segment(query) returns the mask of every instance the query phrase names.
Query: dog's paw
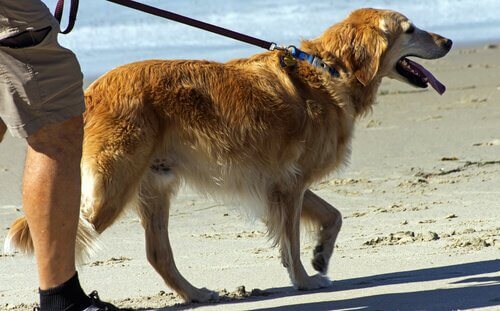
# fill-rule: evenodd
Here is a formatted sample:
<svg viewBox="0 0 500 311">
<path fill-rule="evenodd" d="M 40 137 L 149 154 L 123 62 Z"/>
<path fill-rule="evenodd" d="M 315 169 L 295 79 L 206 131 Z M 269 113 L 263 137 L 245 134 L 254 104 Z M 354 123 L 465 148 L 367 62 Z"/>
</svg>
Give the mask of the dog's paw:
<svg viewBox="0 0 500 311">
<path fill-rule="evenodd" d="M 206 302 L 213 301 L 217 301 L 219 298 L 219 294 L 206 288 L 199 288 L 201 289 L 197 289 L 197 291 L 189 297 L 189 302 L 203 303 Z"/>
<path fill-rule="evenodd" d="M 328 267 L 329 256 L 328 259 L 324 251 L 323 245 L 317 245 L 313 251 L 313 255 L 312 264 L 315 270 L 324 275 L 326 274 Z"/>
<path fill-rule="evenodd" d="M 300 290 L 315 290 L 317 289 L 330 287 L 334 284 L 333 283 L 329 278 L 320 274 L 317 274 L 313 276 L 309 276 L 305 279 L 295 285 L 296 288 Z"/>
</svg>

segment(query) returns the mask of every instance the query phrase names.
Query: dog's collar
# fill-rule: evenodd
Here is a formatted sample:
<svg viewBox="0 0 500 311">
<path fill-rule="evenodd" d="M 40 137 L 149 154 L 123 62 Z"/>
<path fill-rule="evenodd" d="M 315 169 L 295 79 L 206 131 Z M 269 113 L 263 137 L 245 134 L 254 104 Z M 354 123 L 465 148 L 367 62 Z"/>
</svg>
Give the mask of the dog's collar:
<svg viewBox="0 0 500 311">
<path fill-rule="evenodd" d="M 306 61 L 312 65 L 316 67 L 320 68 L 326 72 L 328 72 L 331 76 L 336 78 L 340 77 L 340 73 L 336 69 L 331 67 L 325 63 L 322 59 L 316 56 L 307 53 L 299 49 L 294 46 L 289 46 L 286 50 L 286 54 L 280 57 L 280 62 L 282 67 L 286 67 L 290 66 L 290 60 L 286 58 L 290 56 L 298 60 L 302 60 Z"/>
</svg>

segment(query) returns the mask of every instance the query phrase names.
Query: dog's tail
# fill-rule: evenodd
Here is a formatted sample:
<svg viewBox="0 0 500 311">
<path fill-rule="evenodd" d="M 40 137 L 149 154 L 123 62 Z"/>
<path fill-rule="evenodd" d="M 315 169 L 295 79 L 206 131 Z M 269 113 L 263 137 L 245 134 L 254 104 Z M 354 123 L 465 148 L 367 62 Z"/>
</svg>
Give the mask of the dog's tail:
<svg viewBox="0 0 500 311">
<path fill-rule="evenodd" d="M 13 222 L 9 230 L 5 241 L 4 248 L 4 253 L 13 253 L 16 251 L 30 255 L 34 253 L 34 247 L 27 220 L 25 216 L 21 216 Z M 87 259 L 94 254 L 98 247 L 97 242 L 98 233 L 94 229 L 90 223 L 82 217 L 80 217 L 77 233 L 76 242 L 76 255 L 78 263 L 82 263 Z"/>
</svg>

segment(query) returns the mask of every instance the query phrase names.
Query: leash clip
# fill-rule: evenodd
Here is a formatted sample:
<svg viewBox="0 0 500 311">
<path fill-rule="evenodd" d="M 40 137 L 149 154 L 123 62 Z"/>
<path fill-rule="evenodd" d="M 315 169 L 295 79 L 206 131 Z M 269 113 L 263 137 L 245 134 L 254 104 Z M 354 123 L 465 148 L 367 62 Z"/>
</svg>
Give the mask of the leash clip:
<svg viewBox="0 0 500 311">
<path fill-rule="evenodd" d="M 269 48 L 270 51 L 278 50 L 281 51 L 287 51 L 289 47 L 285 47 L 284 45 L 279 45 L 276 43 L 272 42 Z"/>
<path fill-rule="evenodd" d="M 280 63 L 283 68 L 289 67 L 293 67 L 297 65 L 297 60 L 295 56 L 295 53 L 296 49 L 294 46 L 290 46 L 278 45 L 276 43 L 272 42 L 269 48 L 270 51 L 278 50 L 279 51 L 283 51 L 284 55 L 280 56 Z"/>
</svg>

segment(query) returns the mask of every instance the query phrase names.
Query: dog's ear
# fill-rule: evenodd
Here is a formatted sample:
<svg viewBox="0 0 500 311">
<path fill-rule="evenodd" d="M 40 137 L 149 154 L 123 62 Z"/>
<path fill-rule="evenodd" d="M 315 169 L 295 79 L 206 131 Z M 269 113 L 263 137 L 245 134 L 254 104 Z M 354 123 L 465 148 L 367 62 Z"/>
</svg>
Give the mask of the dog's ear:
<svg viewBox="0 0 500 311">
<path fill-rule="evenodd" d="M 379 69 L 382 57 L 387 47 L 387 39 L 381 34 L 379 30 L 371 27 L 355 27 L 358 29 L 355 33 L 356 38 L 352 42 L 354 43 L 352 47 L 353 59 L 352 57 L 353 62 L 352 66 L 354 74 L 358 81 L 365 86 L 369 84 L 375 77 Z"/>
<path fill-rule="evenodd" d="M 326 30 L 318 39 L 303 42 L 303 46 L 311 53 L 319 54 L 325 61 L 331 58 L 340 60 L 348 71 L 352 72 L 356 79 L 365 86 L 369 84 L 375 77 L 379 69 L 382 57 L 388 46 L 388 40 L 383 32 L 379 29 L 363 22 L 356 21 L 340 23 L 335 25 Z M 328 56 L 331 52 L 334 57 Z"/>
</svg>

